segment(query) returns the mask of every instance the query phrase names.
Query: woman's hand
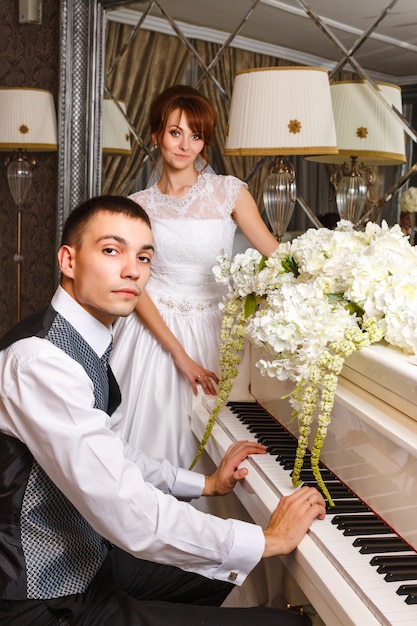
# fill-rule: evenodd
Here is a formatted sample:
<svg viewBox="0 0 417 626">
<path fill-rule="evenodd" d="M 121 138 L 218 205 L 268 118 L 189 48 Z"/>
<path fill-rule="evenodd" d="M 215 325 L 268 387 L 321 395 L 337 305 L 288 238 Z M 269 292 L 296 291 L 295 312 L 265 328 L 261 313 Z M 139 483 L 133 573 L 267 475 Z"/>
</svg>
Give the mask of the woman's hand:
<svg viewBox="0 0 417 626">
<path fill-rule="evenodd" d="M 176 366 L 188 379 L 192 387 L 194 394 L 198 395 L 198 389 L 197 385 L 200 384 L 204 392 L 209 395 L 217 395 L 216 389 L 214 383 L 219 383 L 218 378 L 214 372 L 206 369 L 190 358 L 179 341 L 167 326 L 154 303 L 146 291 L 143 291 L 136 306 L 136 313 L 141 321 L 166 351 L 170 353 Z"/>
<path fill-rule="evenodd" d="M 204 368 L 188 356 L 185 351 L 182 351 L 174 357 L 174 362 L 176 366 L 188 379 L 192 387 L 194 395 L 198 395 L 198 385 L 201 385 L 203 391 L 208 395 L 218 395 L 214 384 L 219 382 L 218 378 L 215 373 Z"/>
</svg>

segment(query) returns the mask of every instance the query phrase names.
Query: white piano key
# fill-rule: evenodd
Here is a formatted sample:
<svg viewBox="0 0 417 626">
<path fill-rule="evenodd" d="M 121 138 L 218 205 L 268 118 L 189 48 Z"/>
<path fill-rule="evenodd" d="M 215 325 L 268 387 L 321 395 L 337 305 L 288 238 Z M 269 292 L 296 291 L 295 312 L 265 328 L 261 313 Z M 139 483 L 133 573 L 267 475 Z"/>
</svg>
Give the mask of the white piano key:
<svg viewBox="0 0 417 626">
<path fill-rule="evenodd" d="M 373 555 L 361 554 L 358 548 L 353 546 L 354 537 L 346 537 L 331 521 L 332 515 L 328 514 L 325 520 L 316 520 L 308 534 L 294 553 L 283 560 L 306 592 L 309 585 L 315 587 L 312 577 L 319 576 L 319 582 L 310 599 L 322 616 L 329 615 L 328 626 L 351 626 L 378 624 L 385 626 L 417 626 L 417 605 L 406 605 L 404 596 L 397 596 L 396 591 L 402 582 L 386 582 L 383 575 L 377 573 L 377 568 L 369 564 Z M 249 468 L 249 476 L 236 487 L 236 493 L 256 522 L 265 525 L 281 496 L 294 492 L 289 472 L 283 469 L 271 454 L 261 455 L 253 455 L 242 464 Z M 228 408 L 223 408 L 206 449 L 217 463 L 232 441 L 243 439 L 256 441 L 256 439 Z M 207 411 L 199 407 L 194 412 L 192 423 L 195 434 L 201 438 L 207 419 Z M 317 587 L 325 584 L 324 591 L 320 594 Z"/>
</svg>

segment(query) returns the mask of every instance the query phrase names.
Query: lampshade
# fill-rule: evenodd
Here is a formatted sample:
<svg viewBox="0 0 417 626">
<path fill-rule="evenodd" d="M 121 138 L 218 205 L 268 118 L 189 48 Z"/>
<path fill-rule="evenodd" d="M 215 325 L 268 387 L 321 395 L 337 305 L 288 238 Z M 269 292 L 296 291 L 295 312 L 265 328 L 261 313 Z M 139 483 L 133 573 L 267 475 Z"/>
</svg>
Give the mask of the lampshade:
<svg viewBox="0 0 417 626">
<path fill-rule="evenodd" d="M 107 154 L 122 155 L 126 155 L 131 154 L 130 129 L 126 117 L 126 105 L 120 101 L 117 102 L 110 99 L 105 99 L 103 103 L 103 152 Z"/>
<path fill-rule="evenodd" d="M 330 163 L 339 163 L 348 162 L 351 157 L 356 157 L 358 162 L 368 165 L 394 165 L 406 162 L 405 147 L 405 136 L 401 122 L 380 99 L 370 84 L 363 80 L 337 81 L 331 82 L 330 87 L 339 153 L 338 155 L 323 156 L 317 152 L 317 156 L 307 157 L 309 160 Z M 396 85 L 378 82 L 377 85 L 383 97 L 401 113 L 402 109 L 401 89 Z"/>
<path fill-rule="evenodd" d="M 10 88 L 0 88 L 0 150 L 9 151 L 20 149 L 27 151 L 55 151 L 57 147 L 57 129 L 55 108 L 52 94 L 48 91 L 40 89 Z"/>
<path fill-rule="evenodd" d="M 229 125 L 224 153 L 228 156 L 334 154 L 338 153 L 329 82 L 327 70 L 315 67 L 293 66 L 295 67 L 270 67 L 245 70 L 236 75 L 233 90 L 229 118 Z"/>
</svg>

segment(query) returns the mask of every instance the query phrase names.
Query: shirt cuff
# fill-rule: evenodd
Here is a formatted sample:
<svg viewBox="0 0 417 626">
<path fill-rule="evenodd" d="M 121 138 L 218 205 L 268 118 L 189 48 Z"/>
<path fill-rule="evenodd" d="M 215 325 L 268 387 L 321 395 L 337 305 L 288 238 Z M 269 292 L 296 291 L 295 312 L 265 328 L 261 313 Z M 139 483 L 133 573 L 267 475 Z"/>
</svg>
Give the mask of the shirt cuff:
<svg viewBox="0 0 417 626">
<path fill-rule="evenodd" d="M 205 484 L 205 476 L 202 474 L 181 468 L 178 468 L 176 478 L 173 486 L 171 492 L 172 495 L 182 499 L 192 499 L 199 498 L 202 494 Z"/>
<path fill-rule="evenodd" d="M 265 547 L 265 539 L 263 531 L 261 527 L 254 524 L 237 520 L 231 520 L 234 528 L 234 539 L 232 549 L 227 558 L 217 570 L 214 577 L 237 585 L 242 585 L 248 575 L 259 562 L 261 560 Z"/>
</svg>

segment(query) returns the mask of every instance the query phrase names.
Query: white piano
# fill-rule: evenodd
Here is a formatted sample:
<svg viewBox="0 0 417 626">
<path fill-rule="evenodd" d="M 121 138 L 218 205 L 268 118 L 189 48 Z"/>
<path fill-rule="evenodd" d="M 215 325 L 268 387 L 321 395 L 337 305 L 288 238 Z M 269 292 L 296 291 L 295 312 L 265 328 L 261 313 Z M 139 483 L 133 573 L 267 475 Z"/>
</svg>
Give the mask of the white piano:
<svg viewBox="0 0 417 626">
<path fill-rule="evenodd" d="M 417 603 L 403 590 L 404 595 L 398 595 L 397 590 L 404 585 L 417 595 L 417 420 L 417 365 L 401 352 L 386 345 L 378 344 L 365 349 L 348 358 L 339 381 L 333 416 L 321 457 L 322 462 L 367 505 L 364 515 L 386 523 L 385 530 L 348 537 L 334 522 L 334 513 L 329 513 L 324 521 L 316 521 L 297 549 L 282 560 L 304 596 L 327 626 L 369 626 L 376 625 L 417 626 Z M 236 494 L 255 522 L 265 526 L 280 497 L 291 492 L 290 470 L 283 469 L 272 454 L 252 457 L 246 461 L 250 470 L 248 478 L 236 487 Z M 270 415 L 292 433 L 297 435 L 296 425 L 290 421 L 291 408 L 287 400 L 280 400 L 294 385 L 262 377 L 254 364 L 258 357 L 248 345 L 230 400 L 259 404 Z M 229 407 L 225 407 L 221 412 L 206 449 L 216 464 L 233 440 L 257 438 Z M 200 440 L 210 414 L 210 404 L 203 402 L 195 407 L 191 420 L 194 433 Z M 379 563 L 387 557 L 406 557 L 389 576 L 395 580 L 385 581 L 386 573 L 378 573 L 378 566 L 370 564 L 372 558 Z M 373 541 L 393 538 L 401 544 L 387 549 L 370 547 L 370 553 L 363 554 L 352 542 L 367 543 L 369 537 Z M 359 510 L 355 515 L 365 517 Z"/>
</svg>

